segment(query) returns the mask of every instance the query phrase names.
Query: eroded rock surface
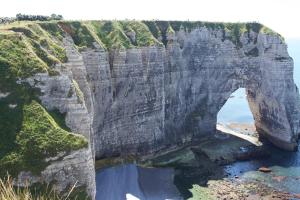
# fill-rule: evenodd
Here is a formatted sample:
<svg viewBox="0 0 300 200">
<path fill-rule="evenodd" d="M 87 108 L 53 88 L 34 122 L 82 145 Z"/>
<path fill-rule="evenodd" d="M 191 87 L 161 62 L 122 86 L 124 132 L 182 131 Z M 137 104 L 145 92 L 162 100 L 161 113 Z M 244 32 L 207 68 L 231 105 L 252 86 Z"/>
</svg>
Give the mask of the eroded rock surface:
<svg viewBox="0 0 300 200">
<path fill-rule="evenodd" d="M 297 146 L 296 142 L 299 134 L 300 118 L 300 104 L 298 90 L 293 81 L 293 59 L 288 55 L 287 47 L 282 38 L 276 35 L 268 35 L 252 32 L 240 36 L 240 47 L 229 40 L 223 40 L 222 30 L 211 30 L 201 27 L 188 32 L 182 30 L 168 35 L 169 39 L 166 48 L 156 47 L 146 47 L 107 52 L 103 51 L 84 52 L 83 57 L 89 79 L 94 101 L 94 119 L 93 123 L 96 157 L 127 153 L 141 154 L 157 151 L 164 148 L 192 141 L 196 141 L 204 135 L 215 132 L 217 113 L 229 97 L 236 89 L 244 86 L 247 90 L 247 97 L 254 116 L 257 129 L 272 142 L 277 146 L 284 149 L 291 150 Z"/>
</svg>

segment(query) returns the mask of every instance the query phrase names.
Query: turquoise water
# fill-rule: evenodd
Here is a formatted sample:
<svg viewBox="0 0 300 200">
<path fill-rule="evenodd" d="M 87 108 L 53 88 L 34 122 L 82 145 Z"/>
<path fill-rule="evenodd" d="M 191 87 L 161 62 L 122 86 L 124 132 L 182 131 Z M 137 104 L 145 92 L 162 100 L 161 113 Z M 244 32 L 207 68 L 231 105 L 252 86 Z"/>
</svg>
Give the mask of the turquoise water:
<svg viewBox="0 0 300 200">
<path fill-rule="evenodd" d="M 230 165 L 224 167 L 226 172 L 232 177 L 238 176 L 242 179 L 262 182 L 267 185 L 274 188 L 292 193 L 300 194 L 300 152 L 285 152 L 270 146 L 272 155 L 268 158 L 257 160 L 253 160 L 241 162 L 236 162 Z M 257 169 L 263 166 L 269 168 L 273 171 L 270 173 L 263 173 L 258 171 Z"/>
</svg>

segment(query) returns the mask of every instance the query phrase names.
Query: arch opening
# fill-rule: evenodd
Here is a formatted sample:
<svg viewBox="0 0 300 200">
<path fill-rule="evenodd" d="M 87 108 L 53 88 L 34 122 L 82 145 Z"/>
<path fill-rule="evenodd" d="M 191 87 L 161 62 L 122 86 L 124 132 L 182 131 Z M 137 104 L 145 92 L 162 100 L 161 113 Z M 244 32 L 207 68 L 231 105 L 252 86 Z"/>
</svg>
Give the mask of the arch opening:
<svg viewBox="0 0 300 200">
<path fill-rule="evenodd" d="M 253 115 L 250 109 L 249 104 L 247 99 L 246 90 L 245 88 L 239 88 L 230 95 L 230 96 L 220 110 L 217 115 L 217 120 L 216 129 L 224 133 L 231 134 L 246 140 L 258 146 L 262 144 L 261 143 L 258 138 L 258 134 L 255 127 L 255 123 Z"/>
<path fill-rule="evenodd" d="M 217 122 L 220 123 L 243 123 L 254 124 L 254 119 L 249 106 L 248 101 L 246 97 L 246 92 L 245 88 L 239 88 L 231 94 L 229 98 L 218 113 L 217 118 Z"/>
</svg>

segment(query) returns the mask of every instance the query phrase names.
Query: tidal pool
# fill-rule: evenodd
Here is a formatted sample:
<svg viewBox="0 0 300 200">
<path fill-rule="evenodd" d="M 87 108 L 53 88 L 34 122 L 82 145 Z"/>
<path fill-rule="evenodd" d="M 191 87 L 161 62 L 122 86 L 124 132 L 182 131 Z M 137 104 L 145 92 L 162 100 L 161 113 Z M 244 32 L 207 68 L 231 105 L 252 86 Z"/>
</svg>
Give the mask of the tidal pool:
<svg viewBox="0 0 300 200">
<path fill-rule="evenodd" d="M 258 181 L 275 188 L 279 190 L 300 194 L 300 152 L 285 152 L 272 147 L 270 147 L 271 152 L 272 152 L 270 157 L 265 159 L 245 161 L 243 162 L 236 162 L 231 165 L 225 166 L 225 170 L 232 178 L 237 176 L 243 179 L 248 180 Z M 271 169 L 273 171 L 270 173 L 266 173 L 260 172 L 256 169 L 263 166 L 265 166 Z"/>
</svg>

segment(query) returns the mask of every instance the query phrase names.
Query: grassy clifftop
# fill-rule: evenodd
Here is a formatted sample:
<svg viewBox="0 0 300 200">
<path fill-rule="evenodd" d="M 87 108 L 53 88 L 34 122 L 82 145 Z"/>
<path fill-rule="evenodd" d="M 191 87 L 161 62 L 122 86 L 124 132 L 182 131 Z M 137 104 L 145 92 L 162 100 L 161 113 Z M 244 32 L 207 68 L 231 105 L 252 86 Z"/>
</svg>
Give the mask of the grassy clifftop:
<svg viewBox="0 0 300 200">
<path fill-rule="evenodd" d="M 103 48 L 108 50 L 114 48 L 122 49 L 146 46 L 163 46 L 167 41 L 167 35 L 182 30 L 189 32 L 197 28 L 205 27 L 211 30 L 221 30 L 224 34 L 224 40 L 228 39 L 237 44 L 240 36 L 251 31 L 258 33 L 261 33 L 281 36 L 260 23 L 230 23 L 212 22 L 190 21 L 142 21 L 128 20 L 118 21 L 114 20 L 108 21 L 103 21 L 65 21 L 31 22 L 15 22 L 11 24 L 0 26 L 0 31 L 7 30 L 22 33 L 27 37 L 32 45 L 34 50 L 42 50 L 38 56 L 42 58 L 46 63 L 52 64 L 59 61 L 65 61 L 66 57 L 60 42 L 61 42 L 66 33 L 71 36 L 77 47 L 81 50 L 85 48 L 94 48 L 95 44 L 99 45 Z"/>
</svg>

